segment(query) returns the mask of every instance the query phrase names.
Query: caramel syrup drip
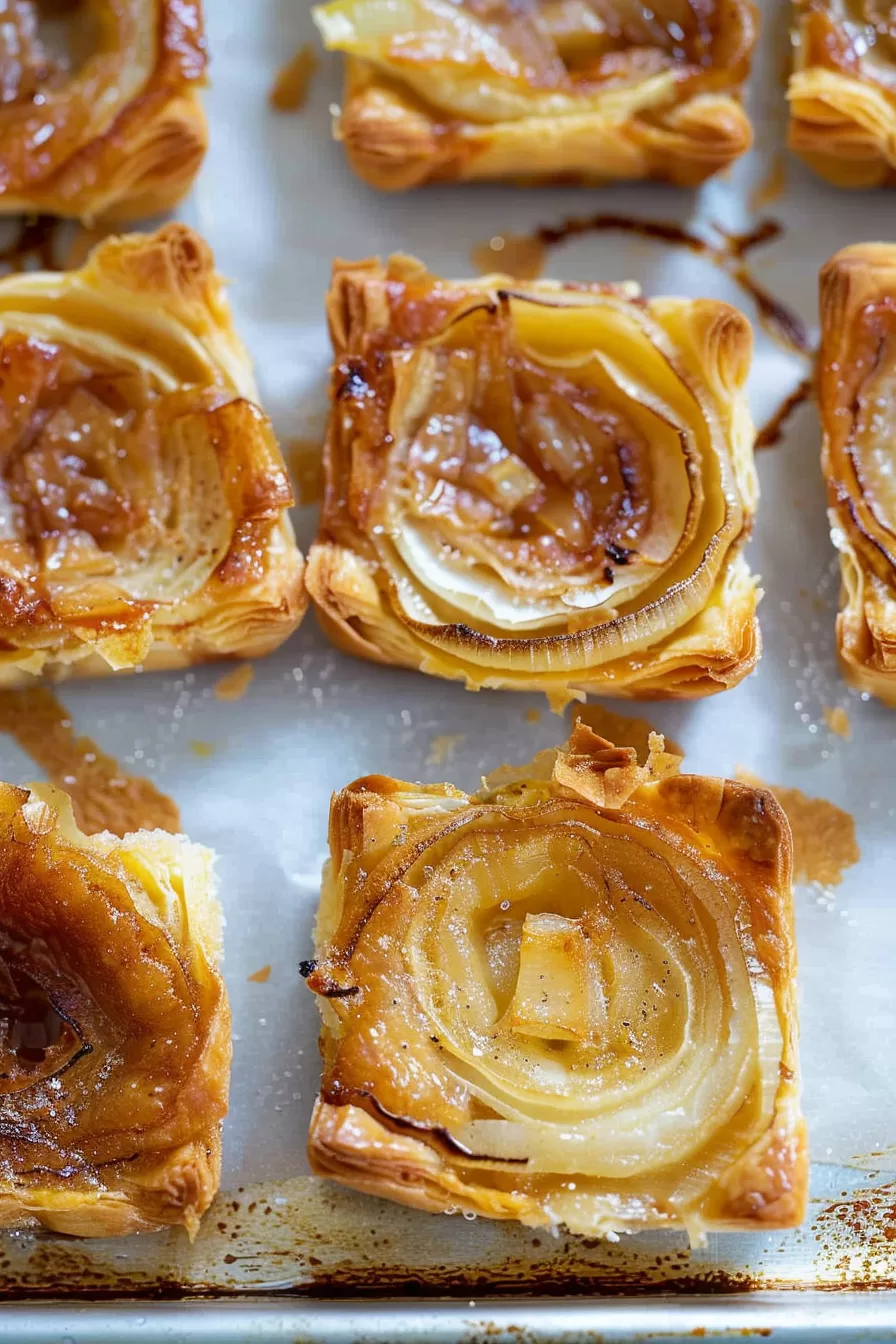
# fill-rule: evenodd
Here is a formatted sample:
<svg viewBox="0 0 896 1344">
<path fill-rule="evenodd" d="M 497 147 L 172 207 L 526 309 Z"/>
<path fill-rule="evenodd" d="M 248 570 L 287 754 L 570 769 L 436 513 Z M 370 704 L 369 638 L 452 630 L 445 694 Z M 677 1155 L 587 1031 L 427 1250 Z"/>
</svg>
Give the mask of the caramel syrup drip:
<svg viewBox="0 0 896 1344">
<path fill-rule="evenodd" d="M 87 835 L 107 830 L 119 836 L 141 829 L 160 829 L 175 833 L 182 830 L 178 806 L 147 778 L 130 775 L 89 737 L 77 737 L 65 707 L 44 686 L 19 691 L 0 691 L 0 730 L 9 734 L 46 774 L 50 781 L 70 795 L 77 824 Z"/>
<path fill-rule="evenodd" d="M 813 395 L 814 380 L 810 377 L 802 380 L 793 391 L 784 400 L 775 412 L 759 430 L 754 445 L 757 450 L 777 445 L 780 441 L 787 424 L 794 412 Z"/>
<path fill-rule="evenodd" d="M 750 272 L 745 259 L 752 250 L 779 237 L 784 229 L 777 221 L 767 219 L 745 234 L 729 234 L 717 226 L 713 227 L 720 240 L 718 244 L 671 221 L 645 220 L 619 214 L 603 213 L 591 216 L 570 218 L 555 226 L 543 226 L 536 229 L 532 236 L 546 248 L 559 245 L 571 238 L 591 233 L 624 232 L 682 247 L 710 259 L 728 274 L 756 303 L 761 321 L 771 335 L 789 348 L 803 355 L 812 353 L 812 346 L 803 320 L 773 296 Z"/>
</svg>

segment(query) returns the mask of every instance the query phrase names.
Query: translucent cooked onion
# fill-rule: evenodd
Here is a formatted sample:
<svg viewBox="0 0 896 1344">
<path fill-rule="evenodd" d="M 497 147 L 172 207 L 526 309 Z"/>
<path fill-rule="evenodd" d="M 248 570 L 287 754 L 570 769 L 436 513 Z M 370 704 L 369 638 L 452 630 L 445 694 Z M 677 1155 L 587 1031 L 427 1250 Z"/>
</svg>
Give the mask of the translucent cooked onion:
<svg viewBox="0 0 896 1344">
<path fill-rule="evenodd" d="M 561 700 L 580 688 L 622 693 L 695 694 L 739 680 L 756 660 L 755 591 L 740 557 L 755 501 L 752 430 L 743 394 L 752 338 L 745 319 L 724 304 L 666 300 L 644 304 L 604 287 L 568 290 L 545 282 L 508 293 L 494 279 L 450 286 L 406 259 L 395 258 L 388 267 L 338 265 L 329 302 L 338 362 L 326 462 L 329 486 L 307 587 L 341 640 L 350 650 L 465 679 L 469 686 L 539 687 Z"/>
<path fill-rule="evenodd" d="M 335 799 L 332 821 L 333 866 L 324 891 L 312 988 L 326 996 L 322 1098 L 310 1152 L 320 1171 L 428 1207 L 453 1202 L 501 1217 L 509 1194 L 524 1222 L 552 1221 L 557 1198 L 572 1229 L 583 1232 L 669 1224 L 726 1226 L 754 1216 L 784 1223 L 800 1215 L 804 1177 L 802 1161 L 777 1172 L 768 1154 L 781 1130 L 802 1134 L 795 1107 L 789 830 L 769 797 L 724 781 L 677 777 L 676 763 L 655 736 L 645 767 L 579 724 L 567 751 L 547 763 L 548 779 L 533 772 L 503 772 L 500 782 L 442 812 L 438 788 L 417 791 L 378 776 L 360 781 Z M 334 1136 L 338 1112 L 361 1108 L 392 1133 L 413 1135 L 401 1152 L 401 1182 L 380 1170 L 371 1148 L 349 1153 Z M 563 1203 L 568 1190 L 577 1190 L 577 1212 Z M 616 1221 L 604 1222 L 609 1199 L 616 1201 Z M 417 1151 L 423 1143 L 435 1147 L 440 1159 Z M 418 1167 L 425 1191 L 413 1191 Z"/>
</svg>

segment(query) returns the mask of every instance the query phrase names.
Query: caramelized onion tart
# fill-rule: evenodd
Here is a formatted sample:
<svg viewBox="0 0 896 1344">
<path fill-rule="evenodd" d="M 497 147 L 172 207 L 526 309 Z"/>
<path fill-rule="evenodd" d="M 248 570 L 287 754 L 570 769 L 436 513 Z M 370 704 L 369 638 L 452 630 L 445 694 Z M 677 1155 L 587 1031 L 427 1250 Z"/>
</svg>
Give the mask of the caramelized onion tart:
<svg viewBox="0 0 896 1344">
<path fill-rule="evenodd" d="M 316 932 L 316 962 L 303 968 L 323 1011 L 323 1079 L 309 1135 L 313 1170 L 360 1189 L 432 1211 L 463 1211 L 604 1237 L 652 1228 L 685 1228 L 696 1243 L 707 1230 L 782 1228 L 800 1223 L 806 1197 L 807 1155 L 799 1101 L 790 829 L 772 794 L 736 782 L 678 774 L 678 762 L 653 733 L 646 765 L 578 723 L 566 750 L 543 753 L 527 768 L 500 771 L 473 797 L 447 785 L 425 786 L 378 776 L 362 778 L 334 797 L 330 819 L 330 850 Z"/>
<path fill-rule="evenodd" d="M 80 0 L 66 6 L 72 50 L 68 61 L 51 55 L 41 38 L 41 0 L 8 0 L 0 5 L 0 213 L 33 212 L 80 218 L 85 221 L 137 219 L 169 209 L 185 194 L 198 170 L 207 146 L 207 125 L 196 91 L 203 80 L 206 60 L 201 7 L 197 0 Z"/>
<path fill-rule="evenodd" d="M 632 0 L 335 0 L 312 11 L 326 46 L 346 55 L 346 83 L 337 133 L 356 172 L 375 188 L 401 191 L 429 181 L 469 179 L 572 180 L 591 183 L 652 177 L 692 186 L 723 169 L 750 148 L 753 130 L 738 98 L 756 36 L 756 11 L 752 0 L 654 0 L 650 7 Z"/>
<path fill-rule="evenodd" d="M 846 188 L 864 188 L 896 183 L 896 8 L 887 0 L 794 0 L 794 67 L 787 90 L 790 107 L 789 145 L 820 175 L 834 185 Z"/>
<path fill-rule="evenodd" d="M 163 831 L 141 831 L 119 838 L 107 832 L 87 837 L 75 826 L 68 796 L 46 785 L 25 789 L 0 786 L 0 1227 L 40 1225 L 58 1232 L 101 1237 L 183 1225 L 192 1236 L 220 1181 L 221 1122 L 226 1112 L 231 1053 L 229 1005 L 218 967 L 221 950 L 221 915 L 213 893 L 212 852 Z"/>
<path fill-rule="evenodd" d="M 152 236 L 132 235 L 107 240 L 94 250 L 83 269 L 60 274 L 32 272 L 0 279 L 0 475 L 3 525 L 0 534 L 0 684 L 13 684 L 43 671 L 58 675 L 147 667 L 177 667 L 211 657 L 259 655 L 277 646 L 297 625 L 303 609 L 302 564 L 286 509 L 293 502 L 287 472 L 270 425 L 258 407 L 250 361 L 235 329 L 207 244 L 183 225 L 171 224 Z"/>
<path fill-rule="evenodd" d="M 456 283 L 440 281 L 410 258 L 393 257 L 385 267 L 376 262 L 337 263 L 327 306 L 335 354 L 321 530 L 308 558 L 307 585 L 326 630 L 348 652 L 485 687 L 543 690 L 558 704 L 586 691 L 619 696 L 695 697 L 739 682 L 758 659 L 757 590 L 742 554 L 756 499 L 752 425 L 744 396 L 753 338 L 741 313 L 717 300 L 638 299 L 636 287 L 513 282 L 500 275 Z"/>
<path fill-rule="evenodd" d="M 841 610 L 837 619 L 837 640 L 842 670 L 850 683 L 896 707 L 896 490 L 894 484 L 893 394 L 896 387 L 896 245 L 858 244 L 841 250 L 822 269 L 820 287 L 822 337 L 818 378 L 819 403 L 823 432 L 823 468 L 827 483 L 832 539 L 839 552 L 842 581 Z"/>
</svg>

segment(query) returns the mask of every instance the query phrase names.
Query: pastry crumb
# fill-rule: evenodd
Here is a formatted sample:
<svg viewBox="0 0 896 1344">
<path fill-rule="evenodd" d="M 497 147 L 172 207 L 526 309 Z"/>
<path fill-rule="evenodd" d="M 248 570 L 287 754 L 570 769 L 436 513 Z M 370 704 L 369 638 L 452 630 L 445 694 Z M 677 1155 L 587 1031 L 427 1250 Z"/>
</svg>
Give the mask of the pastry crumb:
<svg viewBox="0 0 896 1344">
<path fill-rule="evenodd" d="M 305 104 L 309 94 L 311 82 L 318 65 L 318 59 L 310 44 L 304 44 L 278 72 L 269 93 L 269 104 L 278 111 L 287 112 L 300 110 Z"/>
<path fill-rule="evenodd" d="M 827 800 L 808 796 L 799 789 L 767 784 L 748 770 L 738 766 L 735 772 L 735 778 L 754 787 L 767 787 L 785 812 L 792 830 L 794 880 L 830 887 L 840 884 L 845 870 L 858 862 L 861 855 L 856 839 L 854 818 L 849 813 Z"/>
<path fill-rule="evenodd" d="M 617 747 L 632 747 L 637 751 L 639 759 L 646 758 L 649 750 L 649 738 L 652 733 L 659 733 L 665 738 L 665 750 L 669 753 L 683 757 L 685 753 L 682 746 L 644 718 L 619 714 L 596 703 L 576 704 L 572 710 L 572 728 L 577 720 L 581 720 L 600 736 L 610 741 Z"/>
<path fill-rule="evenodd" d="M 825 707 L 823 713 L 826 724 L 830 731 L 847 741 L 851 736 L 851 725 L 846 709 L 840 706 L 835 707 Z"/>
<path fill-rule="evenodd" d="M 452 760 L 455 750 L 465 739 L 464 733 L 457 735 L 444 735 L 433 737 L 430 743 L 430 750 L 425 762 L 429 765 L 445 765 Z"/>
<path fill-rule="evenodd" d="M 199 740 L 192 740 L 190 743 L 190 748 L 195 755 L 200 758 L 209 758 L 214 754 L 215 748 L 212 743 Z"/>
<path fill-rule="evenodd" d="M 539 723 L 542 717 L 542 711 L 536 708 L 526 709 L 525 716 L 526 721 L 532 723 Z"/>
<path fill-rule="evenodd" d="M 241 699 L 248 689 L 254 677 L 254 666 L 249 663 L 244 663 L 231 670 L 218 680 L 214 688 L 214 695 L 218 700 L 228 702 L 235 701 Z"/>
<path fill-rule="evenodd" d="M 269 963 L 247 976 L 247 981 L 255 983 L 266 983 L 270 977 L 272 968 Z"/>
</svg>

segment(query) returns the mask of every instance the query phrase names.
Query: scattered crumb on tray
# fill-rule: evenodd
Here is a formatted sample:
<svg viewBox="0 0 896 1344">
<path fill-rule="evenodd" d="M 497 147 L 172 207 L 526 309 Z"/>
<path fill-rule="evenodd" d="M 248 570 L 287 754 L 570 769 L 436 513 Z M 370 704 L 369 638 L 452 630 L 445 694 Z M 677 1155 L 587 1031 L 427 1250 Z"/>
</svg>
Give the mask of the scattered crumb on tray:
<svg viewBox="0 0 896 1344">
<path fill-rule="evenodd" d="M 214 695 L 218 700 L 229 702 L 241 699 L 246 693 L 254 677 L 254 667 L 249 663 L 244 663 L 229 671 L 218 680 L 214 688 Z"/>
<path fill-rule="evenodd" d="M 525 713 L 525 718 L 527 722 L 534 723 L 540 722 L 542 715 L 542 711 L 536 708 L 528 708 Z"/>
<path fill-rule="evenodd" d="M 215 753 L 215 746 L 211 743 L 199 740 L 194 740 L 190 742 L 190 748 L 195 755 L 200 758 L 209 758 Z"/>
<path fill-rule="evenodd" d="M 854 819 L 849 813 L 825 799 L 810 797 L 798 789 L 767 784 L 749 771 L 739 766 L 735 771 L 736 778 L 755 787 L 768 787 L 787 815 L 793 834 L 794 860 L 794 879 L 799 882 L 812 882 L 828 887 L 840 884 L 845 870 L 858 862 L 861 856 L 856 839 Z"/>
<path fill-rule="evenodd" d="M 635 748 L 640 759 L 646 759 L 649 747 L 649 737 L 652 732 L 663 732 L 644 718 L 621 715 L 597 703 L 577 704 L 572 707 L 570 730 L 577 719 L 583 721 L 597 733 L 617 746 Z M 666 751 L 684 757 L 684 749 L 672 738 L 664 734 Z"/>
<path fill-rule="evenodd" d="M 269 963 L 247 976 L 247 981 L 255 983 L 265 983 L 269 980 L 271 973 L 271 966 Z"/>
<path fill-rule="evenodd" d="M 429 753 L 426 759 L 426 764 L 441 766 L 451 762 L 456 749 L 465 739 L 465 734 L 447 735 L 436 736 L 431 739 Z"/>
<path fill-rule="evenodd" d="M 314 51 L 310 44 L 304 44 L 277 73 L 269 94 L 270 105 L 278 111 L 287 112 L 300 110 L 306 103 L 310 88 L 312 78 L 317 68 L 318 61 Z"/>
<path fill-rule="evenodd" d="M 851 724 L 846 709 L 840 706 L 835 707 L 825 707 L 823 711 L 825 721 L 830 731 L 847 741 L 851 736 Z"/>
<path fill-rule="evenodd" d="M 516 279 L 525 280 L 537 279 L 543 272 L 546 251 L 544 243 L 538 237 L 507 235 L 497 235 L 471 248 L 470 263 L 482 274 L 500 273 L 509 275 Z"/>
</svg>

